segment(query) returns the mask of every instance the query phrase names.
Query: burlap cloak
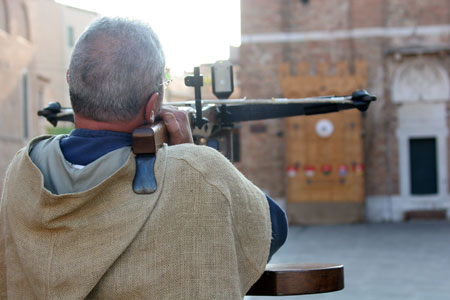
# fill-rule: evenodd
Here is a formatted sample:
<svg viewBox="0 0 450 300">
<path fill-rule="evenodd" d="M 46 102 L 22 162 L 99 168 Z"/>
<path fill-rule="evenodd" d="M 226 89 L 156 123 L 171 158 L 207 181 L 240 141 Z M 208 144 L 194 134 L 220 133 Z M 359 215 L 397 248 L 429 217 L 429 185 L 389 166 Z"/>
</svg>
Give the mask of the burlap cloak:
<svg viewBox="0 0 450 300">
<path fill-rule="evenodd" d="M 157 191 L 151 195 L 137 195 L 132 192 L 132 182 L 135 171 L 134 155 L 130 154 L 124 165 L 113 174 L 94 187 L 82 192 L 56 195 L 43 188 L 43 175 L 29 157 L 30 145 L 36 143 L 37 139 L 17 153 L 8 169 L 3 190 L 0 215 L 0 283 L 1 299 L 225 299 L 242 299 L 247 291 L 263 272 L 268 257 L 271 235 L 271 228 L 268 204 L 263 193 L 235 169 L 221 154 L 207 147 L 188 145 L 165 147 L 158 151 L 156 165 Z"/>
</svg>

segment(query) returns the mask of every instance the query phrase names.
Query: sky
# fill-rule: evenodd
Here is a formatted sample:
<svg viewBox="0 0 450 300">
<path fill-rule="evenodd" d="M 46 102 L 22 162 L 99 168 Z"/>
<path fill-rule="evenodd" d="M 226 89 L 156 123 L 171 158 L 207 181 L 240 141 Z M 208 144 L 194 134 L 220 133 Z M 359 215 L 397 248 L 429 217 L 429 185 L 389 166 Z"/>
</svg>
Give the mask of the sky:
<svg viewBox="0 0 450 300">
<path fill-rule="evenodd" d="M 118 16 L 139 19 L 151 25 L 161 40 L 166 56 L 166 64 L 173 74 L 180 74 L 184 71 L 192 72 L 194 66 L 206 63 L 213 63 L 218 60 L 229 59 L 229 46 L 240 46 L 240 0 L 129 0 L 125 1 L 111 0 L 55 0 L 59 3 L 93 11 L 105 16 Z"/>
</svg>

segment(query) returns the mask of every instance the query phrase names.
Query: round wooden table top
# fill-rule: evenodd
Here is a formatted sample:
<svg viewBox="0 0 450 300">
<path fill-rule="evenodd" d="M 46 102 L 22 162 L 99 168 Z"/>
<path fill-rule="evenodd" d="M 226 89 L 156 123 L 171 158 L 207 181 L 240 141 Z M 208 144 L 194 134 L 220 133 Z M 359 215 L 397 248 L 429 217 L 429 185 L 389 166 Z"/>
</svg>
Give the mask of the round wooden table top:
<svg viewBox="0 0 450 300">
<path fill-rule="evenodd" d="M 305 263 L 301 264 L 269 264 L 261 277 L 253 286 L 246 295 L 259 295 L 272 296 L 295 295 L 322 293 L 336 291 L 340 290 L 344 288 L 344 270 L 343 265 L 338 264 L 310 263 Z"/>
</svg>

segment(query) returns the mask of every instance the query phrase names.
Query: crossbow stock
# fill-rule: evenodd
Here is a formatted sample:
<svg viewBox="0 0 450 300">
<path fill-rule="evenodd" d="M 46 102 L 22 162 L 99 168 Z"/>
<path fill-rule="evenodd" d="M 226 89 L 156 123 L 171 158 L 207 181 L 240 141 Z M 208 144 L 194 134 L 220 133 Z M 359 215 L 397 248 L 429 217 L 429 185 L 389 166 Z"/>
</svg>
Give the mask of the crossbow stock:
<svg viewBox="0 0 450 300">
<path fill-rule="evenodd" d="M 371 102 L 376 100 L 375 96 L 370 94 L 365 90 L 358 90 L 347 96 L 325 96 L 294 99 L 283 98 L 261 99 L 225 99 L 233 92 L 232 73 L 232 68 L 227 66 L 231 78 L 231 83 L 225 83 L 229 90 L 225 91 L 220 85 L 230 79 L 220 75 L 213 64 L 212 71 L 213 92 L 221 99 L 215 100 L 201 100 L 201 86 L 203 86 L 203 77 L 200 73 L 199 67 L 194 68 L 194 74 L 185 78 L 185 85 L 195 87 L 195 100 L 182 102 L 170 102 L 166 104 L 178 107 L 188 113 L 195 143 L 210 146 L 218 150 L 232 161 L 233 150 L 232 129 L 236 128 L 238 123 L 247 121 L 280 118 L 295 116 L 321 114 L 356 108 L 361 111 L 367 110 Z M 145 145 L 142 141 L 147 139 L 153 145 L 148 147 L 156 152 L 158 147 L 166 140 L 165 130 L 154 130 L 154 127 L 149 126 L 135 130 L 133 134 L 133 149 L 139 152 L 137 144 Z M 39 111 L 37 115 L 45 117 L 55 127 L 59 121 L 74 121 L 72 108 L 63 108 L 58 102 L 52 102 L 45 108 Z"/>
</svg>

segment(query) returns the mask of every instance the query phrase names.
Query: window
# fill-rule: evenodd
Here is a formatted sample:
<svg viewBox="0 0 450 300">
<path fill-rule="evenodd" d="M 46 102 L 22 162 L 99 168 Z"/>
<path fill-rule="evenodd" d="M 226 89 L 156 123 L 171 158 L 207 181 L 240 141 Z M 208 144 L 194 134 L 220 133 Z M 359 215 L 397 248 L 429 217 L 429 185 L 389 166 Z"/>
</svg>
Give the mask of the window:
<svg viewBox="0 0 450 300">
<path fill-rule="evenodd" d="M 0 0 L 0 30 L 6 31 L 7 33 L 8 29 L 8 13 L 6 4 L 5 0 Z"/>
<path fill-rule="evenodd" d="M 28 71 L 24 70 L 22 74 L 21 84 L 22 108 L 23 130 L 23 137 L 24 139 L 28 139 L 29 135 L 29 93 L 29 88 Z"/>
<path fill-rule="evenodd" d="M 438 192 L 437 177 L 437 159 L 436 138 L 414 138 L 409 140 L 410 160 L 410 169 L 411 191 L 411 195 L 418 195 L 437 194 Z"/>
<path fill-rule="evenodd" d="M 18 35 L 19 35 L 27 39 L 28 40 L 30 40 L 30 36 L 29 23 L 28 13 L 26 8 L 24 4 L 22 4 L 19 14 L 18 19 Z"/>
<path fill-rule="evenodd" d="M 72 26 L 69 26 L 67 29 L 67 39 L 68 45 L 69 47 L 73 47 L 74 45 L 74 30 Z"/>
</svg>

